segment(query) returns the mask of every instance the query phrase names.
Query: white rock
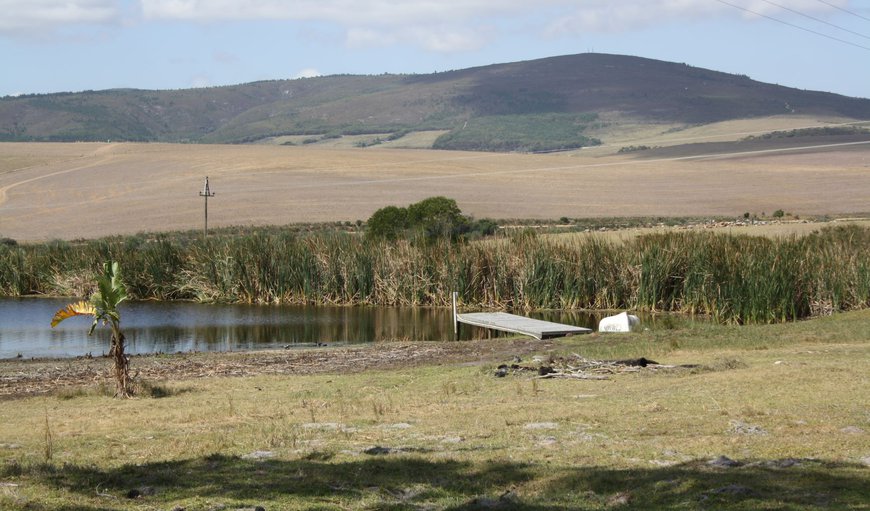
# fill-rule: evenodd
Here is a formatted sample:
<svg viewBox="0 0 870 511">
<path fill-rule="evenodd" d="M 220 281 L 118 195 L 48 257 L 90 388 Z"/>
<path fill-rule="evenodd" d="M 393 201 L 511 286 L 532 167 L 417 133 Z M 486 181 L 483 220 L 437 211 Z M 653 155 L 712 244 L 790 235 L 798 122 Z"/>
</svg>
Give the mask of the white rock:
<svg viewBox="0 0 870 511">
<path fill-rule="evenodd" d="M 382 428 L 385 429 L 408 429 L 413 427 L 411 424 L 407 423 L 394 423 L 396 424 L 383 425 Z"/>
<path fill-rule="evenodd" d="M 543 430 L 552 429 L 558 429 L 558 424 L 551 422 L 539 422 L 537 423 L 528 423 L 524 425 L 524 429 L 529 430 L 536 430 L 545 429 Z"/>
<path fill-rule="evenodd" d="M 319 423 L 313 422 L 311 423 L 306 423 L 300 425 L 304 429 L 332 430 L 338 430 L 343 429 L 344 425 L 337 423 Z"/>
<path fill-rule="evenodd" d="M 275 453 L 271 451 L 256 451 L 242 456 L 242 459 L 249 459 L 258 460 L 272 458 L 275 456 Z"/>
</svg>

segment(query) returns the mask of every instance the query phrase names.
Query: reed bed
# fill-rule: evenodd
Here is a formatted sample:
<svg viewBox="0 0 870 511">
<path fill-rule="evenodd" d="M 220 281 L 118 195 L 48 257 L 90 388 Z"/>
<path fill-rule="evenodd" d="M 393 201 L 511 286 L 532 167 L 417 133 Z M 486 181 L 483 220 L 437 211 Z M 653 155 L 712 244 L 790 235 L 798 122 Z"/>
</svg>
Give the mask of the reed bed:
<svg viewBox="0 0 870 511">
<path fill-rule="evenodd" d="M 464 305 L 471 307 L 525 309 L 625 309 L 709 314 L 721 322 L 742 323 L 781 322 L 870 306 L 870 228 L 848 225 L 824 229 L 802 237 L 766 238 L 741 235 L 688 232 L 646 235 L 621 244 L 593 236 L 561 240 L 522 231 L 499 240 L 452 244 L 448 242 L 378 241 L 347 233 L 302 234 L 275 230 L 194 240 L 171 236 L 111 238 L 85 242 L 54 242 L 38 245 L 0 246 L 0 294 L 7 296 L 42 295 L 86 296 L 89 292 L 103 261 L 119 260 L 132 298 L 213 302 L 434 306 L 449 306 L 450 291 L 457 290 Z"/>
</svg>

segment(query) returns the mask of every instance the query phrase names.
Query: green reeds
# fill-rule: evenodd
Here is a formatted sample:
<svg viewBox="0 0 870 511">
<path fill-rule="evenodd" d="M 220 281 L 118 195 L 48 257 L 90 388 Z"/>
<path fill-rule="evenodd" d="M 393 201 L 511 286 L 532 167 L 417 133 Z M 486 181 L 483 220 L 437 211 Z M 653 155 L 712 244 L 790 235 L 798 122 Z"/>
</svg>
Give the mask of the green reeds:
<svg viewBox="0 0 870 511">
<path fill-rule="evenodd" d="M 691 232 L 646 235 L 620 244 L 597 237 L 552 238 L 525 232 L 508 237 L 458 244 L 447 242 L 377 241 L 346 233 L 299 234 L 280 230 L 213 236 L 205 240 L 139 236 L 72 243 L 64 242 L 0 247 L 0 291 L 4 296 L 89 294 L 88 283 L 102 260 L 119 260 L 133 299 L 190 299 L 208 302 L 448 306 L 452 289 L 458 291 L 462 302 L 469 307 L 533 309 L 627 309 L 708 314 L 723 322 L 748 323 L 779 322 L 870 306 L 870 229 L 854 226 L 830 228 L 802 237 L 770 238 Z"/>
</svg>

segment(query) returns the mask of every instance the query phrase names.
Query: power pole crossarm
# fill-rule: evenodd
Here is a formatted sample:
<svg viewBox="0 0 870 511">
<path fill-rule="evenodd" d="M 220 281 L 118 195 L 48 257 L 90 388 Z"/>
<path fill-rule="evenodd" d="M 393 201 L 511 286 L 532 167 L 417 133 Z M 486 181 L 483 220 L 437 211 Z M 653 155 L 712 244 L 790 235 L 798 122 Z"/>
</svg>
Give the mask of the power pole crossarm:
<svg viewBox="0 0 870 511">
<path fill-rule="evenodd" d="M 208 177 L 206 176 L 203 190 L 198 194 L 204 198 L 204 237 L 207 237 L 208 231 L 208 205 L 207 207 L 209 197 L 214 197 L 215 193 L 210 191 Z"/>
</svg>

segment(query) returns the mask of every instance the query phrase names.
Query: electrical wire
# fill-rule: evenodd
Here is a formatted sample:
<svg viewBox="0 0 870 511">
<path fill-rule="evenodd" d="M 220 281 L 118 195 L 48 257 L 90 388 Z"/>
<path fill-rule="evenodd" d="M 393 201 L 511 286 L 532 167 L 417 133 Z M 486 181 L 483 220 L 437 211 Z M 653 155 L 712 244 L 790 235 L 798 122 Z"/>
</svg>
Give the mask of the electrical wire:
<svg viewBox="0 0 870 511">
<path fill-rule="evenodd" d="M 870 36 L 857 32 L 851 30 L 810 15 L 774 2 L 769 0 L 762 0 L 765 2 L 776 7 L 793 13 L 815 21 L 838 29 L 863 38 L 870 40 Z"/>
<path fill-rule="evenodd" d="M 834 4 L 828 2 L 824 0 L 816 0 L 819 2 L 826 5 L 839 10 L 846 13 L 865 20 L 870 21 L 870 18 L 866 17 L 862 15 L 846 9 Z"/>
<path fill-rule="evenodd" d="M 811 29 L 798 25 L 770 16 L 754 11 L 738 5 L 733 4 L 724 0 L 714 0 L 723 4 L 743 11 L 757 16 L 807 32 L 858 48 L 870 51 L 870 47 L 865 46 L 846 40 L 842 39 Z"/>
</svg>

